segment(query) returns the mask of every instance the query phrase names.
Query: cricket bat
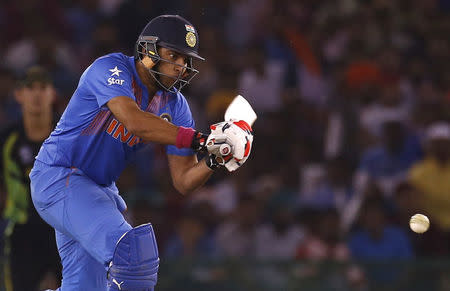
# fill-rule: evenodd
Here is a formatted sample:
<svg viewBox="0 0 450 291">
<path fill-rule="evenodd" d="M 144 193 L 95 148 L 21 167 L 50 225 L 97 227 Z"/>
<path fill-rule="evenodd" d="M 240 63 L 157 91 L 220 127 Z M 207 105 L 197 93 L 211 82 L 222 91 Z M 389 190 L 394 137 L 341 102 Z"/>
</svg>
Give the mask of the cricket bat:
<svg viewBox="0 0 450 291">
<path fill-rule="evenodd" d="M 257 116 L 255 112 L 247 100 L 241 95 L 237 95 L 230 104 L 227 108 L 224 115 L 224 121 L 235 120 L 244 120 L 252 127 L 257 118 Z M 231 147 L 227 144 L 222 144 L 219 151 L 223 156 L 231 152 Z"/>
<path fill-rule="evenodd" d="M 246 121 L 251 127 L 257 118 L 257 116 L 253 109 L 247 100 L 241 95 L 237 95 L 230 104 L 227 108 L 224 115 L 224 120 L 227 121 L 232 120 L 230 119 L 242 120 Z"/>
</svg>

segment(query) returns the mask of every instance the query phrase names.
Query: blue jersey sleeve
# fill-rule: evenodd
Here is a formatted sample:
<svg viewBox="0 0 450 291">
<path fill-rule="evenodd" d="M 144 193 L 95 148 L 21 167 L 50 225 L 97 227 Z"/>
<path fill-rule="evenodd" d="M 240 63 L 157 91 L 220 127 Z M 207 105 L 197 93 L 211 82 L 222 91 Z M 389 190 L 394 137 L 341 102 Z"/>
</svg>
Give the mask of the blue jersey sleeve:
<svg viewBox="0 0 450 291">
<path fill-rule="evenodd" d="M 136 100 L 132 90 L 132 73 L 127 63 L 123 60 L 114 56 L 106 56 L 98 59 L 86 70 L 80 80 L 80 85 L 84 85 L 91 94 L 95 96 L 99 107 L 101 107 L 107 103 L 111 99 L 118 96 L 126 96 Z"/>
<path fill-rule="evenodd" d="M 175 106 L 175 110 L 173 118 L 173 124 L 180 126 L 191 128 L 195 128 L 195 123 L 192 117 L 192 114 L 190 110 L 189 106 L 184 96 L 179 93 L 178 92 L 177 101 Z M 175 146 L 169 144 L 166 148 L 167 154 L 183 156 L 188 156 L 196 154 L 192 149 L 187 148 L 179 149 Z"/>
</svg>

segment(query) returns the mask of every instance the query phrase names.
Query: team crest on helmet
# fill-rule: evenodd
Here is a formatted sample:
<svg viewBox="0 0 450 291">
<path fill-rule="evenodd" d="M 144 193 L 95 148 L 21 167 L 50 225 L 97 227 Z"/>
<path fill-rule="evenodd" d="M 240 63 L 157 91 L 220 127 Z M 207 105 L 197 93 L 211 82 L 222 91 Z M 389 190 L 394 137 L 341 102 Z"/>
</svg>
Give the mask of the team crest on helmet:
<svg viewBox="0 0 450 291">
<path fill-rule="evenodd" d="M 196 40 L 197 42 L 195 34 L 189 31 L 188 33 L 187 31 L 186 38 L 186 42 L 190 47 L 194 47 L 196 44 Z"/>
<path fill-rule="evenodd" d="M 162 113 L 160 116 L 160 118 L 161 118 L 169 122 L 173 121 L 172 120 L 172 118 L 170 114 L 166 113 Z"/>
</svg>

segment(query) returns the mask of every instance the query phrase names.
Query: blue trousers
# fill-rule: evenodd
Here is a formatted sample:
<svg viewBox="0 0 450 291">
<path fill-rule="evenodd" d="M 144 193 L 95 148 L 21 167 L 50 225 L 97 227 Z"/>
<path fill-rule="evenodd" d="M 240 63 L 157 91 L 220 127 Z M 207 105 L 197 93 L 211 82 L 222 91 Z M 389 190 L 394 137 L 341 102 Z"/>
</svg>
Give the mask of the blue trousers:
<svg viewBox="0 0 450 291">
<path fill-rule="evenodd" d="M 125 220 L 122 213 L 126 208 L 124 200 L 119 196 L 117 187 L 113 185 L 106 187 L 98 185 L 85 175 L 79 169 L 49 166 L 37 160 L 30 174 L 31 184 L 31 194 L 34 206 L 43 219 L 55 229 L 57 245 L 63 268 L 62 274 L 63 278 L 60 291 L 84 290 L 95 291 L 107 291 L 107 271 L 108 265 L 112 258 L 116 243 L 123 234 L 132 228 Z"/>
</svg>

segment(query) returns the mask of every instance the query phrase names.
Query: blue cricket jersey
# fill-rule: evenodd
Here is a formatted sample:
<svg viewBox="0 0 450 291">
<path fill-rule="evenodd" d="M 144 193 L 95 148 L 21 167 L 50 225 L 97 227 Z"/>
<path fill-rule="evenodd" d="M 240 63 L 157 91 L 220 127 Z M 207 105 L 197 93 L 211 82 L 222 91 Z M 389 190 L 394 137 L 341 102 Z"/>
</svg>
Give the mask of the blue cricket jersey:
<svg viewBox="0 0 450 291">
<path fill-rule="evenodd" d="M 194 128 L 194 121 L 185 97 L 179 92 L 175 94 L 161 90 L 149 99 L 147 88 L 138 77 L 133 57 L 129 57 L 119 53 L 113 53 L 97 59 L 84 72 L 81 77 L 77 88 L 55 129 L 42 145 L 36 159 L 51 166 L 74 167 L 81 169 L 87 176 L 100 185 L 109 185 L 116 180 L 132 156 L 143 144 L 140 138 L 130 133 L 114 116 L 106 105 L 109 100 L 118 96 L 126 96 L 134 100 L 142 110 L 153 113 L 166 119 L 176 125 Z M 166 148 L 168 154 L 187 156 L 196 154 L 190 149 L 179 149 L 169 144 Z"/>
</svg>

